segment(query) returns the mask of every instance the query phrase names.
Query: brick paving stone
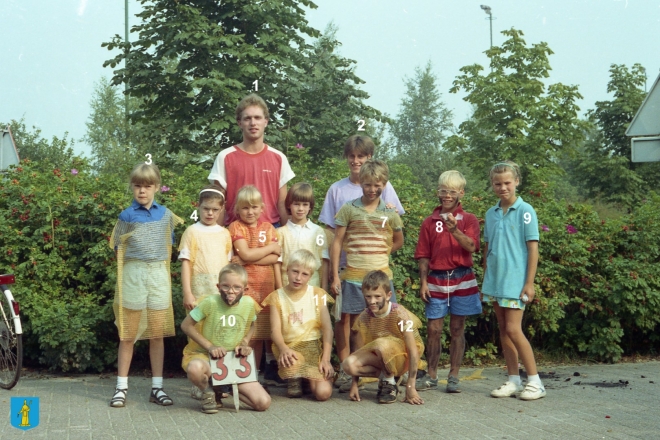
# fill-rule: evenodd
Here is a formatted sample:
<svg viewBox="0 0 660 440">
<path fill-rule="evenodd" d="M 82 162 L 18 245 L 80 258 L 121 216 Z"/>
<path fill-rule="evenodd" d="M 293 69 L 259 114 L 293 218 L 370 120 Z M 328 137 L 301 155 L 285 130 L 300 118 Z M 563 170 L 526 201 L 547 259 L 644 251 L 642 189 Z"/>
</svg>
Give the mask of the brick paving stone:
<svg viewBox="0 0 660 440">
<path fill-rule="evenodd" d="M 189 398 L 190 386 L 184 378 L 165 379 L 165 389 L 175 402 L 174 406 L 164 407 L 149 403 L 150 379 L 131 376 L 126 408 L 117 409 L 107 406 L 115 385 L 114 378 L 103 379 L 90 375 L 53 377 L 48 379 L 23 378 L 12 391 L 0 390 L 0 414 L 9 415 L 10 396 L 39 396 L 41 405 L 40 426 L 25 433 L 12 427 L 7 416 L 0 418 L 0 438 L 5 439 L 146 439 L 277 438 L 416 439 L 444 437 L 454 439 L 553 439 L 616 439 L 657 438 L 660 427 L 660 362 L 630 364 L 548 367 L 543 370 L 555 372 L 555 378 L 544 379 L 549 395 L 540 401 L 524 402 L 513 398 L 493 399 L 488 394 L 506 380 L 506 372 L 500 368 L 488 368 L 483 371 L 484 380 L 461 381 L 462 394 L 448 395 L 443 389 L 420 392 L 425 404 L 419 407 L 404 404 L 378 405 L 375 399 L 377 384 L 370 384 L 361 393 L 362 402 L 350 402 L 347 395 L 336 392 L 328 402 L 317 402 L 312 398 L 288 399 L 285 389 L 273 388 L 271 409 L 263 413 L 253 412 L 243 405 L 239 413 L 235 413 L 232 398 L 224 399 L 225 407 L 213 415 L 201 414 L 198 401 Z M 590 384 L 618 384 L 620 380 L 629 382 L 625 387 L 602 388 Z M 475 369 L 463 369 L 462 376 L 468 376 Z M 576 370 L 581 376 L 572 376 Z"/>
</svg>

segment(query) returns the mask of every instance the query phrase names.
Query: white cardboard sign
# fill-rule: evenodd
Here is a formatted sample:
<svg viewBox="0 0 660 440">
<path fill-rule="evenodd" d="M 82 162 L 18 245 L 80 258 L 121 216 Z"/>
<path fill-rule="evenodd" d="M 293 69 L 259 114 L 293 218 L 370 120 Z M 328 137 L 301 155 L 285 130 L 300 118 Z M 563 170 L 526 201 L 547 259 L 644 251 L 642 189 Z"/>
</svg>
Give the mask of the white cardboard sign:
<svg viewBox="0 0 660 440">
<path fill-rule="evenodd" d="M 236 357 L 234 351 L 228 351 L 226 355 L 222 358 L 216 359 L 210 359 L 212 378 L 212 382 L 214 386 L 220 385 L 237 384 L 250 382 L 254 382 L 258 380 L 257 376 L 258 372 L 255 366 L 255 359 L 253 351 L 248 357 Z"/>
</svg>

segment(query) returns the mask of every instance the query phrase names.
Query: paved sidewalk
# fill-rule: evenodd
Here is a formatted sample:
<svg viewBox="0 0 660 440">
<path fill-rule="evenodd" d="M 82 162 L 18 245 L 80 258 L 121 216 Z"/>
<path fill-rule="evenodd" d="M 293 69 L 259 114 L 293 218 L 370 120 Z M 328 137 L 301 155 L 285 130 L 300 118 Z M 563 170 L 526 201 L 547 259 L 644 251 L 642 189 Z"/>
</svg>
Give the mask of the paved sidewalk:
<svg viewBox="0 0 660 440">
<path fill-rule="evenodd" d="M 233 412 L 233 398 L 224 399 L 225 408 L 215 415 L 206 415 L 199 412 L 199 403 L 189 397 L 190 387 L 186 379 L 165 379 L 165 388 L 175 402 L 174 406 L 161 407 L 148 402 L 150 379 L 130 377 L 127 407 L 120 409 L 109 408 L 108 402 L 114 390 L 115 379 L 89 375 L 70 377 L 61 376 L 44 379 L 24 378 L 12 391 L 0 390 L 0 436 L 3 440 L 17 438 L 67 439 L 130 439 L 305 438 L 344 438 L 348 439 L 387 438 L 423 439 L 429 438 L 470 439 L 597 439 L 606 438 L 621 439 L 660 438 L 660 362 L 647 362 L 612 365 L 545 367 L 541 371 L 556 373 L 544 380 L 548 393 L 546 398 L 532 402 L 524 402 L 514 398 L 494 399 L 488 393 L 506 380 L 505 370 L 498 368 L 487 368 L 483 372 L 484 379 L 461 381 L 463 393 L 450 395 L 440 391 L 425 391 L 420 393 L 426 402 L 421 407 L 404 404 L 378 405 L 375 400 L 376 384 L 370 384 L 361 394 L 362 402 L 349 402 L 346 394 L 335 394 L 329 402 L 320 403 L 307 398 L 287 399 L 283 388 L 271 389 L 273 401 L 270 409 L 264 413 L 256 413 L 243 407 L 239 413 Z M 40 425 L 25 433 L 11 426 L 8 415 L 11 396 L 40 396 Z M 460 372 L 464 378 L 476 369 L 465 369 Z"/>
</svg>

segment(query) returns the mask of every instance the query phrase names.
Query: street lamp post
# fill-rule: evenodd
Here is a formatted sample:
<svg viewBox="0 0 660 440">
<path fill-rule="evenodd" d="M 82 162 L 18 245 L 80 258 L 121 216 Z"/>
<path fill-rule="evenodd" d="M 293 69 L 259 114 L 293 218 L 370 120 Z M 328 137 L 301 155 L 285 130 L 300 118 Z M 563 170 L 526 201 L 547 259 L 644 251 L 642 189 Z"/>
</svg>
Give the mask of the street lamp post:
<svg viewBox="0 0 660 440">
<path fill-rule="evenodd" d="M 492 21 L 493 19 L 492 14 L 491 7 L 486 5 L 480 5 L 480 8 L 489 16 L 488 18 L 490 22 L 490 45 L 491 49 L 493 47 L 492 26 Z"/>
<path fill-rule="evenodd" d="M 125 43 L 128 43 L 129 39 L 129 26 L 128 19 L 129 21 L 128 4 L 128 0 L 125 0 Z M 128 122 L 128 95 L 127 93 L 128 89 L 128 85 L 126 80 L 125 83 L 125 117 Z M 125 69 L 127 66 L 127 57 L 129 52 L 128 47 L 125 52 Z"/>
</svg>

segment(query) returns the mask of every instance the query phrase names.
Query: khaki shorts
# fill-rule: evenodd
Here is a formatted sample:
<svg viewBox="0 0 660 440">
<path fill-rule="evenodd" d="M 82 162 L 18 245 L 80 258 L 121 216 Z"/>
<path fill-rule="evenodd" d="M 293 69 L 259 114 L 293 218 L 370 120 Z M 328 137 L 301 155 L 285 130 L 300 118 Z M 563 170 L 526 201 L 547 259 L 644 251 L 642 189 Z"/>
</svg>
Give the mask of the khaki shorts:
<svg viewBox="0 0 660 440">
<path fill-rule="evenodd" d="M 139 260 L 128 260 L 123 264 L 122 281 L 122 300 L 120 305 L 124 308 L 134 310 L 142 310 L 146 309 L 155 310 L 165 310 L 170 308 L 172 296 L 171 291 L 171 280 L 169 271 L 166 262 L 161 261 L 157 262 L 147 262 Z"/>
</svg>

